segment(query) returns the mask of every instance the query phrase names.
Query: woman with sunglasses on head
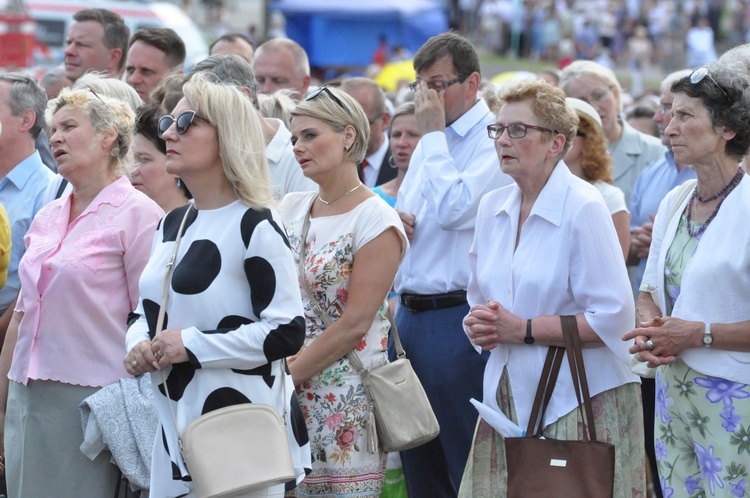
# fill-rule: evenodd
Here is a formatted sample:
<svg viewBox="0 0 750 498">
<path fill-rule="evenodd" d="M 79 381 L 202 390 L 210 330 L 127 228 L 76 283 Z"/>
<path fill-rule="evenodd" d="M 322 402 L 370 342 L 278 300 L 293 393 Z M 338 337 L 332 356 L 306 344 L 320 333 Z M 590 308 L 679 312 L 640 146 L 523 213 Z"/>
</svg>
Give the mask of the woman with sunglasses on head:
<svg viewBox="0 0 750 498">
<path fill-rule="evenodd" d="M 159 137 L 158 124 L 160 110 L 157 103 L 139 107 L 137 112 L 135 126 L 135 134 L 133 142 L 133 151 L 135 163 L 131 176 L 131 181 L 134 187 L 147 195 L 160 205 L 165 213 L 188 203 L 191 195 L 187 187 L 179 177 L 166 171 L 166 142 Z"/>
<path fill-rule="evenodd" d="M 613 171 L 613 184 L 623 191 L 627 203 L 629 204 L 633 187 L 638 176 L 646 167 L 663 156 L 665 149 L 658 138 L 640 132 L 628 124 L 621 116 L 623 106 L 621 97 L 622 89 L 613 71 L 593 61 L 578 60 L 565 67 L 561 75 L 559 85 L 569 97 L 580 99 L 594 107 L 601 118 L 603 132 L 608 142 L 608 150 L 612 157 Z"/>
<path fill-rule="evenodd" d="M 581 100 L 568 97 L 565 102 L 576 112 L 579 119 L 577 131 L 569 150 L 564 157 L 565 164 L 577 176 L 584 179 L 595 186 L 601 193 L 610 212 L 624 257 L 628 254 L 630 243 L 630 215 L 622 190 L 612 185 L 611 169 L 611 159 L 607 152 L 607 142 L 602 131 L 600 117 L 593 107 Z"/>
<path fill-rule="evenodd" d="M 193 195 L 194 202 L 168 212 L 157 229 L 150 258 L 139 283 L 141 302 L 136 310 L 137 318 L 128 331 L 125 367 L 133 376 L 151 372 L 154 400 L 161 427 L 154 445 L 150 494 L 162 497 L 195 496 L 195 489 L 176 439 L 198 416 L 230 405 L 260 403 L 275 408 L 280 416 L 287 415 L 288 443 L 297 480 L 301 480 L 310 464 L 310 453 L 299 404 L 293 393 L 292 377 L 283 374 L 283 359 L 296 353 L 304 341 L 304 323 L 295 267 L 281 221 L 273 206 L 259 117 L 249 100 L 234 86 L 217 83 L 209 73 L 198 73 L 183 87 L 184 95 L 170 114 L 161 118 L 157 126 L 167 146 L 166 171 L 181 178 Z M 173 258 L 178 231 L 182 236 L 177 252 L 166 305 L 162 299 L 162 284 L 168 262 Z M 245 496 L 283 497 L 285 485 L 280 484 Z M 155 330 L 161 305 L 165 308 L 164 331 Z M 162 374 L 166 377 L 167 398 Z"/>
<path fill-rule="evenodd" d="M 645 497 L 645 461 L 642 414 L 638 378 L 628 368 L 629 354 L 619 337 L 633 325 L 634 305 L 620 246 L 608 210 L 595 186 L 573 175 L 562 160 L 574 139 L 579 119 L 567 104 L 562 90 L 539 80 L 518 82 L 499 93 L 500 108 L 496 123 L 487 127 L 494 142 L 502 171 L 513 178 L 516 183 L 489 193 L 481 201 L 469 260 L 471 272 L 467 294 L 471 310 L 464 321 L 466 333 L 477 351 L 491 350 L 484 378 L 484 402 L 478 405 L 481 416 L 458 496 L 506 496 L 507 479 L 503 421 L 518 425 L 517 437 L 527 426 L 548 347 L 564 345 L 560 315 L 574 315 L 577 321 L 594 412 L 596 433 L 600 440 L 615 445 L 614 497 Z M 570 375 L 560 372 L 545 417 L 544 437 L 581 440 L 583 436 L 582 420 Z"/>
<path fill-rule="evenodd" d="M 388 363 L 387 346 L 389 326 L 386 297 L 408 245 L 401 221 L 395 211 L 359 181 L 356 168 L 365 156 L 370 128 L 365 111 L 351 96 L 335 88 L 323 87 L 298 105 L 292 113 L 292 137 L 295 155 L 305 176 L 319 184 L 319 192 L 290 193 L 283 198 L 282 209 L 291 245 L 301 272 L 300 279 L 307 331 L 304 347 L 290 362 L 290 368 L 305 415 L 313 457 L 312 471 L 293 494 L 298 497 L 315 496 L 378 497 L 382 489 L 386 462 L 384 452 L 368 450 L 368 420 L 370 408 L 360 375 L 345 356 L 354 350 L 367 370 Z"/>
<path fill-rule="evenodd" d="M 750 86 L 741 71 L 715 63 L 701 68 L 673 83 L 673 118 L 666 129 L 677 163 L 691 165 L 698 178 L 672 190 L 660 204 L 654 223 L 652 241 L 637 306 L 638 327 L 622 339 L 635 342 L 630 349 L 637 359 L 656 369 L 655 449 L 664 497 L 678 495 L 684 488 L 689 496 L 701 491 L 707 496 L 743 496 L 747 493 L 750 458 L 747 445 L 750 413 L 750 306 L 746 303 L 750 292 L 750 236 L 746 226 L 750 215 L 750 181 L 737 164 L 750 150 Z"/>
<path fill-rule="evenodd" d="M 138 303 L 138 280 L 147 261 L 154 230 L 163 213 L 157 204 L 131 186 L 127 176 L 132 165 L 131 147 L 134 118 L 132 110 L 121 101 L 86 90 L 65 89 L 48 104 L 47 119 L 51 124 L 50 146 L 60 174 L 72 185 L 72 193 L 46 205 L 35 217 L 25 237 L 27 250 L 18 267 L 21 289 L 0 359 L 0 371 L 9 375 L 0 375 L 0 406 L 5 417 L 5 452 L 9 497 L 62 496 L 109 496 L 118 484 L 118 469 L 110 463 L 111 453 L 104 449 L 92 460 L 79 449 L 84 441 L 79 405 L 86 397 L 130 375 L 121 364 L 128 316 Z"/>
</svg>

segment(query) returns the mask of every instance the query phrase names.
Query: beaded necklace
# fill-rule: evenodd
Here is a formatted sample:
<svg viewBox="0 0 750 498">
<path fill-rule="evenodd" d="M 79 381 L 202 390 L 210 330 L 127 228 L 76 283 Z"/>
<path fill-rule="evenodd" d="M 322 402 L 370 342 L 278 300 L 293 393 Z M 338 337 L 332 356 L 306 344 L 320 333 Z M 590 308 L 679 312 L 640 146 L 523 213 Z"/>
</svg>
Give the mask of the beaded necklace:
<svg viewBox="0 0 750 498">
<path fill-rule="evenodd" d="M 687 224 L 687 229 L 689 236 L 697 238 L 704 233 L 710 223 L 716 216 L 722 204 L 727 197 L 741 181 L 745 173 L 741 168 L 738 168 L 738 172 L 723 189 L 716 194 L 707 198 L 700 197 L 697 192 L 697 186 L 693 193 L 690 202 L 688 203 L 686 216 Z M 706 203 L 718 198 L 721 197 L 714 210 L 707 219 L 697 230 L 693 231 L 692 226 L 692 209 L 693 199 L 701 203 Z"/>
</svg>

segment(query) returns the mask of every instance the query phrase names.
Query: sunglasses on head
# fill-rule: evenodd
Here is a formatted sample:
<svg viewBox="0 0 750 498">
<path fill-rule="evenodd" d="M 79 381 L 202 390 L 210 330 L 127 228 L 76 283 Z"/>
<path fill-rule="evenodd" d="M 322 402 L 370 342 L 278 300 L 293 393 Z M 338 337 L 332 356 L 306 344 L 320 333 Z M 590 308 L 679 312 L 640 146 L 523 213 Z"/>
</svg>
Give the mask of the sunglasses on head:
<svg viewBox="0 0 750 498">
<path fill-rule="evenodd" d="M 322 86 L 308 95 L 305 100 L 308 101 L 312 101 L 323 93 L 324 93 L 337 103 L 340 107 L 345 109 L 345 107 L 341 100 L 326 86 Z"/>
<path fill-rule="evenodd" d="M 726 92 L 716 81 L 711 75 L 707 67 L 703 66 L 695 70 L 690 74 L 689 78 L 690 84 L 697 85 L 707 77 L 715 85 L 716 85 L 725 96 L 728 96 Z"/>
<path fill-rule="evenodd" d="M 163 138 L 164 133 L 172 126 L 174 122 L 177 134 L 182 135 L 186 133 L 196 117 L 210 124 L 206 118 L 196 114 L 196 112 L 192 110 L 183 111 L 176 119 L 170 115 L 163 116 L 159 119 L 157 131 L 159 138 Z"/>
</svg>

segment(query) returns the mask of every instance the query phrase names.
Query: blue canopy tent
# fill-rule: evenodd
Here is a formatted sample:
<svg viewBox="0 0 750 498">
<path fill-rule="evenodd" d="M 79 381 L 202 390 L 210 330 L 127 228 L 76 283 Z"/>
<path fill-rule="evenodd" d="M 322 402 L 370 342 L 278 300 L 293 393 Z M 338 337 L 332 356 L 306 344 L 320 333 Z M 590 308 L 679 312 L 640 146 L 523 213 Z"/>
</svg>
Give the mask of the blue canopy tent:
<svg viewBox="0 0 750 498">
<path fill-rule="evenodd" d="M 271 8 L 282 12 L 286 19 L 286 31 L 288 36 L 302 45 L 308 53 L 311 66 L 320 68 L 341 67 L 365 67 L 370 63 L 379 43 L 380 36 L 384 34 L 390 46 L 401 45 L 413 54 L 430 37 L 448 30 L 448 21 L 441 1 L 429 0 L 281 0 L 274 3 Z"/>
</svg>

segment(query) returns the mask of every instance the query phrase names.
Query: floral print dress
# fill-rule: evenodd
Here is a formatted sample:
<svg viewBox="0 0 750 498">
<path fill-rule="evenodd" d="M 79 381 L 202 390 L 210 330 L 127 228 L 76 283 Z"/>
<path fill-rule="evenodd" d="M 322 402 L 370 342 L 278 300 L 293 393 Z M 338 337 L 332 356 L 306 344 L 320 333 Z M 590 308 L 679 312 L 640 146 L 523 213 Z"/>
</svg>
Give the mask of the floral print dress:
<svg viewBox="0 0 750 498">
<path fill-rule="evenodd" d="M 370 407 L 361 377 L 344 356 L 299 387 L 298 394 L 309 433 L 312 455 L 312 471 L 290 496 L 343 495 L 354 497 L 378 497 L 382 488 L 385 472 L 386 457 L 383 452 L 369 453 L 367 449 L 367 423 Z M 395 211 L 378 197 L 371 197 L 343 215 L 311 218 L 305 253 L 305 278 L 319 306 L 335 320 L 340 317 L 347 304 L 349 281 L 357 250 L 391 227 L 396 228 L 402 240 L 402 258 L 408 244 L 399 218 Z M 383 301 L 368 332 L 355 349 L 364 366 L 369 369 L 386 364 L 389 324 L 386 315 L 387 303 L 383 294 Z M 315 193 L 289 193 L 282 201 L 281 210 L 286 222 L 287 233 L 298 267 L 303 223 Z M 303 351 L 325 330 L 325 325 L 317 315 L 308 293 L 301 284 L 307 330 Z"/>
<path fill-rule="evenodd" d="M 664 498 L 689 497 L 742 497 L 750 495 L 750 389 L 747 385 L 703 374 L 691 368 L 681 359 L 675 363 L 657 368 L 656 380 L 655 451 Z M 689 236 L 684 215 L 680 221 L 677 232 L 668 252 L 665 267 L 667 303 L 673 305 L 680 293 L 681 277 L 700 240 Z"/>
</svg>

